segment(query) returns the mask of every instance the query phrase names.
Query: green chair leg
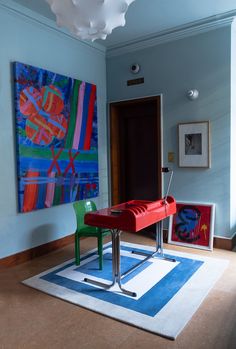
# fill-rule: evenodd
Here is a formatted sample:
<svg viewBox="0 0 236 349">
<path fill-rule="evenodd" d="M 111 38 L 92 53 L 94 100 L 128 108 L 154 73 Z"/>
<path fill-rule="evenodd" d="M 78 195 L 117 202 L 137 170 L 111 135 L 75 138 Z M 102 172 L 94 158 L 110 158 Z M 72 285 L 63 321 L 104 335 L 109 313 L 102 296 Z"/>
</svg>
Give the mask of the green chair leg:
<svg viewBox="0 0 236 349">
<path fill-rule="evenodd" d="M 75 212 L 76 218 L 75 241 L 75 264 L 80 266 L 80 237 L 95 237 L 98 239 L 97 244 L 98 244 L 99 264 L 100 271 L 103 267 L 103 237 L 109 234 L 109 231 L 105 232 L 101 228 L 93 226 L 86 225 L 84 222 L 84 217 L 86 213 L 95 211 L 97 210 L 96 205 L 92 200 L 81 200 L 73 203 L 73 207 Z"/>
<path fill-rule="evenodd" d="M 75 263 L 76 265 L 80 265 L 80 238 L 76 232 L 75 234 Z"/>
<path fill-rule="evenodd" d="M 99 269 L 102 270 L 103 266 L 103 240 L 102 236 L 99 236 L 98 239 L 98 246 L 99 262 Z"/>
</svg>

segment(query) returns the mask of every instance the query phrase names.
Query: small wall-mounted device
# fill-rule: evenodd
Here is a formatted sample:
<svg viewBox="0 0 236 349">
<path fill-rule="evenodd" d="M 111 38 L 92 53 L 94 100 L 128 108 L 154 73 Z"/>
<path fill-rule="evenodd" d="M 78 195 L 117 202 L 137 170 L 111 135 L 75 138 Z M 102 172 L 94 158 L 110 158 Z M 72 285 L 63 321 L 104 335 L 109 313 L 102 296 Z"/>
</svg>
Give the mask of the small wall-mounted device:
<svg viewBox="0 0 236 349">
<path fill-rule="evenodd" d="M 198 98 L 199 96 L 199 91 L 195 89 L 192 89 L 186 92 L 188 93 L 186 94 L 188 99 L 190 100 L 194 100 Z"/>
<path fill-rule="evenodd" d="M 175 156 L 174 152 L 168 152 L 168 162 L 174 162 L 174 154 Z"/>
<path fill-rule="evenodd" d="M 136 63 L 135 63 L 130 66 L 130 70 L 133 74 L 137 74 L 140 70 L 140 65 Z"/>
</svg>

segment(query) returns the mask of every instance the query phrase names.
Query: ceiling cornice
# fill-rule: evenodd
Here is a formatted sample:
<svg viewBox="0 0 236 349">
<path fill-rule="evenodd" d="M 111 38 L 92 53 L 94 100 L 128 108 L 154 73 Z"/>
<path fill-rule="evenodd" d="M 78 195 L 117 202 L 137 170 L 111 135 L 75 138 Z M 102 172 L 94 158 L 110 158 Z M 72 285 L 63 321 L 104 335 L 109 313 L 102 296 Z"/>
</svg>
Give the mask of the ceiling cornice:
<svg viewBox="0 0 236 349">
<path fill-rule="evenodd" d="M 121 45 L 115 45 L 107 49 L 107 58 L 112 57 L 135 51 L 144 49 L 164 43 L 177 40 L 188 37 L 196 35 L 213 30 L 226 26 L 231 25 L 236 15 L 236 9 L 222 14 L 213 16 L 200 20 L 193 22 L 167 30 L 161 32 L 157 34 L 145 36 L 133 41 L 129 41 Z"/>
<path fill-rule="evenodd" d="M 82 45 L 88 48 L 90 48 L 99 52 L 105 55 L 106 53 L 106 49 L 104 46 L 97 43 L 93 43 L 88 41 L 82 41 L 80 40 L 69 32 L 63 29 L 64 28 L 59 28 L 56 24 L 56 22 L 41 15 L 11 0 L 0 0 L 0 9 L 4 9 L 5 10 L 9 13 L 16 16 L 20 16 L 25 19 L 24 20 L 32 23 L 33 22 L 55 32 L 59 34 L 67 37 L 73 40 L 75 40 Z"/>
<path fill-rule="evenodd" d="M 88 41 L 82 41 L 72 34 L 64 29 L 58 27 L 54 21 L 43 16 L 11 0 L 0 0 L 0 8 L 4 9 L 13 15 L 22 16 L 27 21 L 32 23 L 33 22 L 57 33 L 65 36 L 73 40 L 75 40 L 85 47 L 93 49 L 105 55 L 109 58 L 131 52 L 144 49 L 164 43 L 177 40 L 213 30 L 229 25 L 231 25 L 236 15 L 236 10 L 230 11 L 193 22 L 167 30 L 160 32 L 157 34 L 151 34 L 147 36 L 141 37 L 135 40 L 124 42 L 126 43 L 111 46 L 107 48 L 100 44 L 96 43 L 91 43 Z"/>
</svg>

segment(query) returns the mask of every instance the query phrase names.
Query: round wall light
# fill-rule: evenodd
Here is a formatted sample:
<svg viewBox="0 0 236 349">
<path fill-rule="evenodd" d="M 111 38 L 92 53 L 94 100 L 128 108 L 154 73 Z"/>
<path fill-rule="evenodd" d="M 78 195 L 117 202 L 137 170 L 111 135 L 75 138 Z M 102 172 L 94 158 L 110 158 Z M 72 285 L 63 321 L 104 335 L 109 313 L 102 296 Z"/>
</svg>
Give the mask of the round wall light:
<svg viewBox="0 0 236 349">
<path fill-rule="evenodd" d="M 187 95 L 188 99 L 193 100 L 197 99 L 199 96 L 199 91 L 195 89 L 190 89 L 192 90 L 187 91 Z"/>
</svg>

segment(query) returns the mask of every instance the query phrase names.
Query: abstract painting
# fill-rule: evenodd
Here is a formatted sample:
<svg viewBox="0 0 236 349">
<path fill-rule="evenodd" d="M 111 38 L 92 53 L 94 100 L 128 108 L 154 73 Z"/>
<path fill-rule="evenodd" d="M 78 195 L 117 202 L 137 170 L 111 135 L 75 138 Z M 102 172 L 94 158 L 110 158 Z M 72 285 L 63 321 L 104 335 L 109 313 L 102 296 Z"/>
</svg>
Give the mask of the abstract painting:
<svg viewBox="0 0 236 349">
<path fill-rule="evenodd" d="M 214 219 L 215 215 L 215 204 L 191 203 L 177 202 L 176 214 L 171 218 L 169 227 L 168 242 L 173 244 L 191 247 L 203 249 L 212 250 L 213 246 Z"/>
<path fill-rule="evenodd" d="M 98 151 L 97 128 L 97 108 L 96 85 L 68 77 L 26 64 L 14 62 L 14 69 L 15 105 L 17 157 L 18 191 L 19 212 L 26 212 L 98 196 Z"/>
</svg>

